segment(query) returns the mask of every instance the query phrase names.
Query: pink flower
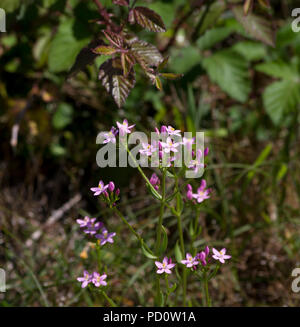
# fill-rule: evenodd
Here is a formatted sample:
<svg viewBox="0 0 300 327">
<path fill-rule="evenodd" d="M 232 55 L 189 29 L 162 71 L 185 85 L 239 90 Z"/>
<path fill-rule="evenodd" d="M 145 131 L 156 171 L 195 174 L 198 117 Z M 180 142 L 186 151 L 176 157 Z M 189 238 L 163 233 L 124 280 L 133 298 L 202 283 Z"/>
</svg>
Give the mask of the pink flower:
<svg viewBox="0 0 300 327">
<path fill-rule="evenodd" d="M 207 265 L 207 259 L 209 252 L 209 248 L 207 245 L 204 251 L 202 251 L 196 255 L 196 257 L 200 262 L 201 260 L 201 264 L 204 266 Z"/>
<path fill-rule="evenodd" d="M 202 179 L 200 187 L 197 189 L 197 193 L 193 193 L 192 196 L 192 197 L 196 199 L 198 203 L 200 203 L 204 201 L 206 199 L 210 198 L 209 193 L 210 195 L 211 190 L 209 189 L 205 189 L 206 185 L 206 181 L 203 179 Z"/>
<path fill-rule="evenodd" d="M 94 192 L 94 196 L 97 196 L 103 193 L 108 187 L 108 185 L 104 185 L 103 181 L 101 179 L 98 185 L 98 187 L 93 187 L 89 189 L 93 192 Z"/>
<path fill-rule="evenodd" d="M 196 258 L 197 257 L 194 257 L 189 253 L 186 254 L 186 258 L 185 260 L 181 260 L 181 263 L 185 265 L 187 266 L 185 267 L 191 268 L 199 264 L 199 263 Z"/>
<path fill-rule="evenodd" d="M 83 277 L 78 277 L 77 280 L 78 281 L 82 283 L 81 287 L 84 288 L 92 281 L 92 275 L 91 275 L 85 270 L 83 274 Z"/>
<path fill-rule="evenodd" d="M 106 286 L 107 284 L 108 283 L 104 280 L 108 277 L 107 276 L 106 274 L 100 275 L 99 273 L 95 272 L 94 271 L 91 282 L 97 287 L 100 287 L 101 285 Z"/>
<path fill-rule="evenodd" d="M 177 152 L 179 151 L 175 148 L 180 145 L 179 141 L 178 143 L 174 143 L 172 139 L 169 137 L 167 137 L 166 142 L 160 142 L 165 153 L 170 153 L 171 151 L 176 152 Z"/>
<path fill-rule="evenodd" d="M 97 234 L 95 237 L 100 240 L 100 244 L 101 246 L 107 243 L 108 241 L 108 243 L 112 243 L 114 242 L 113 238 L 116 234 L 115 232 L 109 233 L 108 232 L 106 228 L 103 228 L 102 230 L 102 234 Z"/>
<path fill-rule="evenodd" d="M 157 150 L 153 145 L 142 143 L 142 147 L 144 148 L 138 151 L 142 154 L 148 155 L 146 156 L 151 156 L 153 152 L 157 151 Z"/>
<path fill-rule="evenodd" d="M 157 269 L 157 274 L 161 274 L 165 272 L 165 273 L 170 274 L 171 274 L 171 269 L 176 265 L 172 262 L 171 258 L 169 259 L 166 257 L 165 256 L 162 262 L 155 261 L 155 265 L 157 266 L 158 270 Z"/>
<path fill-rule="evenodd" d="M 87 216 L 85 216 L 84 219 L 77 219 L 76 221 L 80 226 L 80 228 L 87 227 L 91 222 L 91 218 Z M 92 218 L 95 219 L 97 218 Z"/>
<path fill-rule="evenodd" d="M 182 145 L 186 146 L 188 149 L 191 149 L 192 146 L 195 142 L 195 138 L 189 138 L 183 137 Z"/>
<path fill-rule="evenodd" d="M 167 132 L 171 137 L 172 135 L 181 136 L 181 131 L 179 130 L 175 130 L 172 126 L 168 126 L 166 129 Z"/>
<path fill-rule="evenodd" d="M 204 149 L 204 156 L 207 156 L 209 152 L 209 148 L 208 147 Z"/>
<path fill-rule="evenodd" d="M 189 184 L 187 184 L 187 191 L 186 195 L 188 199 L 188 200 L 192 200 L 193 199 L 192 186 Z"/>
<path fill-rule="evenodd" d="M 119 129 L 120 135 L 123 136 L 127 134 L 130 134 L 131 133 L 131 129 L 135 126 L 135 124 L 130 126 L 128 126 L 128 122 L 127 119 L 124 119 L 122 124 L 118 122 L 117 121 L 117 125 Z"/>
<path fill-rule="evenodd" d="M 157 191 L 158 189 L 160 184 L 160 180 L 156 174 L 154 172 L 151 176 L 150 180 L 149 180 L 151 184 L 151 186 L 152 184 Z"/>
<path fill-rule="evenodd" d="M 91 218 L 89 222 L 86 227 L 88 228 L 84 230 L 84 233 L 92 235 L 96 234 L 96 233 L 99 229 L 103 227 L 103 223 L 101 222 L 96 222 L 96 218 Z"/>
<path fill-rule="evenodd" d="M 224 248 L 220 251 L 219 251 L 214 248 L 211 250 L 213 251 L 213 255 L 212 257 L 216 260 L 220 261 L 222 264 L 226 262 L 224 261 L 231 258 L 231 256 L 230 255 L 226 255 L 226 248 Z"/>
<path fill-rule="evenodd" d="M 103 144 L 110 143 L 108 142 L 115 143 L 116 143 L 116 138 L 115 136 L 117 135 L 118 131 L 115 127 L 112 127 L 110 131 L 108 132 L 103 133 L 104 138 L 105 136 L 105 141 L 104 139 Z"/>
<path fill-rule="evenodd" d="M 111 180 L 108 185 L 108 190 L 111 192 L 113 192 L 115 188 L 115 186 L 113 182 Z"/>
<path fill-rule="evenodd" d="M 198 172 L 199 168 L 204 168 L 204 164 L 201 162 L 202 152 L 200 149 L 197 151 L 196 158 L 197 159 L 192 159 L 189 164 L 188 167 L 188 168 L 192 168 L 196 173 Z"/>
</svg>

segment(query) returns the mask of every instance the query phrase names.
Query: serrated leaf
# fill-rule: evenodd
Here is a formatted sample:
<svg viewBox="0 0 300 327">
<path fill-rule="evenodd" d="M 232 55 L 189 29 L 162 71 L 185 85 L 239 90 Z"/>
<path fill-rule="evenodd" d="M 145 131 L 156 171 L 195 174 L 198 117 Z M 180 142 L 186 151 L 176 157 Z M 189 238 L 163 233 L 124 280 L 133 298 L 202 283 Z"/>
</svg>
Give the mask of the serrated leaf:
<svg viewBox="0 0 300 327">
<path fill-rule="evenodd" d="M 245 102 L 251 89 L 248 68 L 248 64 L 241 55 L 235 52 L 230 49 L 217 52 L 211 56 L 204 59 L 202 63 L 203 66 L 206 70 L 211 80 L 219 85 L 221 89 L 228 93 L 231 97 L 241 102 Z"/>
<path fill-rule="evenodd" d="M 93 52 L 93 49 L 101 44 L 103 44 L 103 40 L 95 40 L 91 42 L 90 42 L 88 46 L 82 49 L 81 50 L 77 56 L 75 60 L 75 62 L 71 68 L 68 74 L 69 77 L 76 75 L 79 71 L 83 70 L 86 66 L 92 64 L 97 56 L 98 55 Z"/>
<path fill-rule="evenodd" d="M 93 51 L 95 54 L 102 55 L 111 55 L 117 52 L 117 51 L 114 47 L 105 45 L 101 45 L 93 49 Z"/>
<path fill-rule="evenodd" d="M 294 110 L 295 110 L 300 101 L 300 85 L 290 80 L 281 80 L 273 83 L 266 88 L 263 94 L 263 100 L 266 111 L 273 122 L 277 126 L 281 123 L 283 118 L 285 114 Z"/>
<path fill-rule="evenodd" d="M 210 48 L 217 43 L 222 41 L 225 39 L 234 32 L 233 28 L 227 27 L 221 27 L 219 28 L 214 28 L 207 31 L 206 31 L 204 35 L 198 39 L 196 43 L 199 49 L 202 50 L 208 49 Z"/>
<path fill-rule="evenodd" d="M 165 32 L 166 30 L 164 23 L 161 17 L 154 11 L 146 7 L 135 7 L 132 11 L 132 16 L 133 18 L 131 20 L 132 22 L 134 17 L 134 21 L 146 29 L 150 31 L 157 32 Z"/>
<path fill-rule="evenodd" d="M 121 61 L 119 57 L 114 59 L 110 59 L 105 62 L 100 66 L 99 75 L 99 79 L 107 91 L 113 98 L 119 108 L 124 104 L 131 90 L 135 84 L 135 74 L 133 68 L 126 77 L 123 75 L 123 71 Z"/>
<path fill-rule="evenodd" d="M 259 16 L 253 13 L 250 13 L 246 16 L 244 15 L 242 6 L 236 6 L 232 9 L 237 20 L 242 24 L 245 29 L 252 37 L 265 43 L 275 48 L 275 40 L 276 36 L 270 20 L 261 16 Z"/>
<path fill-rule="evenodd" d="M 172 80 L 176 80 L 182 77 L 184 75 L 182 74 L 166 73 L 160 73 L 160 77 L 161 76 L 164 78 Z"/>
<path fill-rule="evenodd" d="M 103 32 L 105 36 L 112 45 L 118 48 L 122 48 L 124 43 L 124 39 L 121 35 L 111 31 L 107 30 L 103 31 Z"/>
<path fill-rule="evenodd" d="M 146 64 L 148 66 L 152 66 L 156 67 L 163 61 L 163 57 L 155 46 L 146 42 L 146 41 L 139 40 L 135 40 L 130 44 L 131 48 L 131 51 L 134 56 L 138 62 L 142 62 Z"/>
<path fill-rule="evenodd" d="M 266 62 L 268 63 L 264 63 L 256 65 L 255 68 L 257 70 L 273 77 L 287 79 L 295 79 L 295 83 L 297 81 L 298 77 L 298 73 L 289 65 L 283 62 Z"/>
<path fill-rule="evenodd" d="M 265 58 L 266 54 L 266 46 L 263 44 L 259 42 L 249 41 L 243 41 L 236 43 L 232 48 L 232 49 L 240 54 L 248 61 L 256 61 Z"/>
</svg>

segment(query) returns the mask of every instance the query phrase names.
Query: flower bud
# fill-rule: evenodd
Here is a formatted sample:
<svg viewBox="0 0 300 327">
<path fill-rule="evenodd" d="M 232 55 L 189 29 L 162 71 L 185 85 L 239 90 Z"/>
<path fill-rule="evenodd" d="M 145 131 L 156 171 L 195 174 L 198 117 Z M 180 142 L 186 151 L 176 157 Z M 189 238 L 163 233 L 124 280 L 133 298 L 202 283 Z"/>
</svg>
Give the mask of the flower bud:
<svg viewBox="0 0 300 327">
<path fill-rule="evenodd" d="M 115 186 L 113 182 L 111 182 L 113 181 L 109 182 L 108 188 L 110 192 L 113 192 L 115 188 Z"/>
</svg>

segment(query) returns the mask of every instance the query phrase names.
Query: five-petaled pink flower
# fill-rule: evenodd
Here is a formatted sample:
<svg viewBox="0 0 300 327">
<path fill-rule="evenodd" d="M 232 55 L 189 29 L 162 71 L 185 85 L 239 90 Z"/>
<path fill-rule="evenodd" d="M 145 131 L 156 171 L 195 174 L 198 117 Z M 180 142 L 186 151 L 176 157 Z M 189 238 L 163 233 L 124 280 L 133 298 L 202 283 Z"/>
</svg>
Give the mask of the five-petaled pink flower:
<svg viewBox="0 0 300 327">
<path fill-rule="evenodd" d="M 170 153 L 171 151 L 173 152 L 177 152 L 179 151 L 175 148 L 180 145 L 179 141 L 178 143 L 174 142 L 173 141 L 170 137 L 167 137 L 166 142 L 160 142 L 164 152 L 166 153 Z"/>
<path fill-rule="evenodd" d="M 210 198 L 209 193 L 210 195 L 211 190 L 209 189 L 205 189 L 206 187 L 206 181 L 203 179 L 202 179 L 200 187 L 197 189 L 197 193 L 193 193 L 192 195 L 197 201 L 199 203 L 203 202 L 206 199 Z"/>
<path fill-rule="evenodd" d="M 209 248 L 207 245 L 204 251 L 202 251 L 196 255 L 197 260 L 199 260 L 203 266 L 207 265 L 207 259 L 209 252 Z"/>
<path fill-rule="evenodd" d="M 166 129 L 167 133 L 171 136 L 173 135 L 177 136 L 181 136 L 181 131 L 179 130 L 175 130 L 172 126 L 168 126 Z"/>
<path fill-rule="evenodd" d="M 77 280 L 78 281 L 82 283 L 81 287 L 84 288 L 92 281 L 92 275 L 91 275 L 85 270 L 83 274 L 83 277 L 78 277 Z"/>
<path fill-rule="evenodd" d="M 194 257 L 189 253 L 186 254 L 186 258 L 185 260 L 181 260 L 181 263 L 185 265 L 187 266 L 185 267 L 191 268 L 199 264 L 199 261 L 197 261 L 196 257 Z"/>
<path fill-rule="evenodd" d="M 128 122 L 127 119 L 124 119 L 122 124 L 118 122 L 117 121 L 117 125 L 119 129 L 120 135 L 123 136 L 127 134 L 130 134 L 131 133 L 131 129 L 135 126 L 135 124 L 130 126 L 128 126 Z"/>
<path fill-rule="evenodd" d="M 200 168 L 204 168 L 205 167 L 204 162 L 203 164 L 201 157 L 202 159 L 202 151 L 199 149 L 196 154 L 196 159 L 192 159 L 189 163 L 187 167 L 190 168 L 191 168 L 197 173 Z"/>
<path fill-rule="evenodd" d="M 165 272 L 165 273 L 170 274 L 171 274 L 171 269 L 176 265 L 172 262 L 171 258 L 169 259 L 166 257 L 165 256 L 162 262 L 156 261 L 155 262 L 156 267 L 157 265 L 158 271 L 157 269 L 157 274 L 161 274 Z"/>
<path fill-rule="evenodd" d="M 101 232 L 102 232 L 101 234 L 97 234 L 95 237 L 100 240 L 100 244 L 101 246 L 107 243 L 108 241 L 108 243 L 112 243 L 114 242 L 113 238 L 116 234 L 115 232 L 109 233 L 108 232 L 106 228 L 103 228 Z"/>
<path fill-rule="evenodd" d="M 104 280 L 108 277 L 107 276 L 106 274 L 100 275 L 99 273 L 95 272 L 94 271 L 91 282 L 97 287 L 100 287 L 101 285 L 106 286 L 107 284 L 108 283 Z"/>
<path fill-rule="evenodd" d="M 142 154 L 148 155 L 146 156 L 150 156 L 154 153 L 153 152 L 157 151 L 157 147 L 156 149 L 153 145 L 145 143 L 142 143 L 142 147 L 144 148 L 138 151 Z"/>
<path fill-rule="evenodd" d="M 80 226 L 80 228 L 87 227 L 91 224 L 91 219 L 90 217 L 86 216 L 85 215 L 84 219 L 77 219 L 76 221 Z M 96 218 L 91 218 L 93 219 L 94 219 Z"/>
<path fill-rule="evenodd" d="M 118 132 L 118 130 L 114 127 L 113 126 L 109 132 L 104 132 L 103 135 L 105 137 L 105 141 L 104 139 L 103 144 L 110 143 L 108 142 L 115 143 L 116 143 L 116 136 Z"/>
<path fill-rule="evenodd" d="M 106 191 L 106 190 L 108 187 L 108 185 L 104 185 L 103 181 L 101 179 L 98 185 L 98 187 L 93 187 L 89 189 L 93 192 L 94 192 L 94 196 L 97 196 L 101 194 Z"/>
<path fill-rule="evenodd" d="M 226 248 L 224 248 L 220 251 L 219 251 L 214 248 L 211 250 L 213 251 L 213 255 L 212 257 L 216 260 L 220 261 L 222 264 L 226 262 L 224 261 L 231 258 L 231 256 L 230 255 L 226 255 Z"/>
<path fill-rule="evenodd" d="M 89 222 L 86 227 L 88 228 L 84 230 L 84 233 L 92 235 L 95 235 L 99 229 L 103 227 L 104 224 L 101 222 L 96 222 L 96 218 L 91 218 Z"/>
</svg>

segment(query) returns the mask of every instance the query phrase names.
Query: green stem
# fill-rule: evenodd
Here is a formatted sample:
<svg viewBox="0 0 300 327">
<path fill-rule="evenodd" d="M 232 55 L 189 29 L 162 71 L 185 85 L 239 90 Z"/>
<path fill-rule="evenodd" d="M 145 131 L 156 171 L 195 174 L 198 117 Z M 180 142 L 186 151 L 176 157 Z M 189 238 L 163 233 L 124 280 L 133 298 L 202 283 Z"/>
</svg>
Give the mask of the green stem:
<svg viewBox="0 0 300 327">
<path fill-rule="evenodd" d="M 117 307 L 116 303 L 109 297 L 108 296 L 104 290 L 100 290 L 100 292 L 103 296 L 108 302 L 112 307 Z"/>
<path fill-rule="evenodd" d="M 100 273 L 102 269 L 101 258 L 101 252 L 100 245 L 98 244 L 96 245 L 97 255 L 98 269 L 99 273 Z"/>
<path fill-rule="evenodd" d="M 169 294 L 169 287 L 168 276 L 169 275 L 165 274 L 165 278 L 167 290 L 165 301 L 165 306 L 167 306 L 167 304 L 170 292 Z"/>
<path fill-rule="evenodd" d="M 209 294 L 208 285 L 208 279 L 205 271 L 203 278 L 204 288 L 205 292 L 206 304 L 207 307 L 211 307 L 211 302 Z"/>
<path fill-rule="evenodd" d="M 182 254 L 183 256 L 185 253 L 185 249 L 183 235 L 183 231 L 181 221 L 181 217 L 180 210 L 181 212 L 180 205 L 180 200 L 181 200 L 180 196 L 181 196 L 179 191 L 178 184 L 178 179 L 176 175 L 175 176 L 175 192 L 177 192 L 176 199 L 176 214 L 177 220 L 178 230 L 180 241 L 180 246 Z M 187 272 L 185 268 L 186 267 L 183 267 L 182 276 L 183 284 L 182 282 L 183 290 L 183 306 L 186 306 L 186 300 L 187 280 Z"/>
</svg>

